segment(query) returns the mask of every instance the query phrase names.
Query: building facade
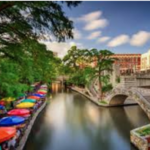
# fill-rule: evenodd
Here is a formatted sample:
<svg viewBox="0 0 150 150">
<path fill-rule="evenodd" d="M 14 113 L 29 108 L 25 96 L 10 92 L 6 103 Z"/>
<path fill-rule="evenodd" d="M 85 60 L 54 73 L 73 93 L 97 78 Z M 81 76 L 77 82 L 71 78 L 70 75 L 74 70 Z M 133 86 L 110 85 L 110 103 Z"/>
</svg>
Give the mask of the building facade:
<svg viewBox="0 0 150 150">
<path fill-rule="evenodd" d="M 149 51 L 141 55 L 141 71 L 150 70 L 150 49 Z"/>
<path fill-rule="evenodd" d="M 145 53 L 141 54 L 115 54 L 110 57 L 115 58 L 116 58 L 115 62 L 113 62 L 115 63 L 113 64 L 117 66 L 118 69 L 119 67 L 120 73 L 121 75 L 125 74 L 136 73 L 138 72 L 150 70 L 150 50 Z M 96 58 L 93 58 L 93 62 L 91 63 L 90 64 L 91 67 L 95 67 L 97 63 L 97 62 Z M 81 68 L 83 68 L 87 66 L 87 63 L 86 65 L 84 64 L 80 64 Z"/>
<path fill-rule="evenodd" d="M 140 65 L 141 67 L 141 54 L 115 54 L 111 57 L 116 58 L 115 62 L 114 63 L 120 67 L 120 74 L 125 74 L 139 72 L 141 68 Z"/>
</svg>

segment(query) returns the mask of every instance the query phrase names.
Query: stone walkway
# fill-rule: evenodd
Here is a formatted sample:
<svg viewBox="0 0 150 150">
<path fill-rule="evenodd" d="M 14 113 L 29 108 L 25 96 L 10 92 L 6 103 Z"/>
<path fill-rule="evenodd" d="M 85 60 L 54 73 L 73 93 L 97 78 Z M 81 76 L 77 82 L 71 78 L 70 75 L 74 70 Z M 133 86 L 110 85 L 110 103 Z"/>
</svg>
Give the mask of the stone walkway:
<svg viewBox="0 0 150 150">
<path fill-rule="evenodd" d="M 18 150 L 23 150 L 24 147 L 27 141 L 29 135 L 31 131 L 32 127 L 33 126 L 36 119 L 38 115 L 45 107 L 47 103 L 47 100 L 45 100 L 41 107 L 38 109 L 32 118 L 32 119 L 29 124 L 24 134 L 19 143 L 19 146 L 15 149 Z"/>
</svg>

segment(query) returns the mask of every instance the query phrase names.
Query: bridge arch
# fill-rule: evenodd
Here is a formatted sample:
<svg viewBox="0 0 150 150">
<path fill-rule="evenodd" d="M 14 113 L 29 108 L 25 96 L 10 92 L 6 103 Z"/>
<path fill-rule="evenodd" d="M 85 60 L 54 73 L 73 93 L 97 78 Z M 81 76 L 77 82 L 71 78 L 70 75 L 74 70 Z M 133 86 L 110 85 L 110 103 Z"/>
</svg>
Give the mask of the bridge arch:
<svg viewBox="0 0 150 150">
<path fill-rule="evenodd" d="M 113 89 L 111 93 L 106 97 L 106 100 L 110 107 L 111 106 L 116 106 L 123 105 L 125 100 L 126 100 L 126 98 L 130 96 L 133 100 L 137 102 L 141 108 L 142 108 L 149 118 L 150 120 L 150 101 L 149 103 L 150 95 L 150 90 L 148 90 L 137 88 L 127 88 L 129 89 L 121 88 L 115 88 L 117 89 Z"/>
<path fill-rule="evenodd" d="M 112 105 L 123 105 L 125 101 L 128 96 L 129 95 L 123 94 L 117 94 L 119 95 L 114 95 L 111 99 L 109 104 Z"/>
</svg>

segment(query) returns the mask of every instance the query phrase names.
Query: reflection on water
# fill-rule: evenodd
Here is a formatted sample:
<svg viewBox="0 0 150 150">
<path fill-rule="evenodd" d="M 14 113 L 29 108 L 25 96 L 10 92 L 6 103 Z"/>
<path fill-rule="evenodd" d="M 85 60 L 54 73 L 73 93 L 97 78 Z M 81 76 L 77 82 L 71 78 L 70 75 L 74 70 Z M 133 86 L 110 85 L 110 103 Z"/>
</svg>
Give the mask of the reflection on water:
<svg viewBox="0 0 150 150">
<path fill-rule="evenodd" d="M 58 85 L 53 85 L 53 97 L 50 102 L 45 109 L 40 115 L 37 119 L 27 142 L 24 150 L 135 150 L 137 149 L 130 144 L 129 134 L 130 130 L 136 127 L 150 123 L 148 119 L 139 106 L 133 106 L 122 108 L 123 107 L 106 108 L 102 108 L 95 105 L 89 101 L 84 97 L 77 93 L 69 91 L 62 91 Z"/>
</svg>

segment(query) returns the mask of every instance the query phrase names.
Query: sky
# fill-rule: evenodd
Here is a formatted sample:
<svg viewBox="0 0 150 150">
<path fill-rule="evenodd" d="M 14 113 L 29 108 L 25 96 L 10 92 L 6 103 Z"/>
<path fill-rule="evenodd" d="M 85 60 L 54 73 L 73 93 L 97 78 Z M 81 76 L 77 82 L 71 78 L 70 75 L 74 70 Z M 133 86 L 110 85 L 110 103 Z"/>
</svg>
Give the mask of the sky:
<svg viewBox="0 0 150 150">
<path fill-rule="evenodd" d="M 100 50 L 103 49 L 107 49 L 112 51 L 115 53 L 143 53 L 147 52 L 150 47 L 150 1 L 145 2 L 139 1 L 115 1 L 117 2 L 109 1 L 104 2 L 100 1 L 85 1 L 76 7 L 71 9 L 65 6 L 64 5 L 63 9 L 65 13 L 74 23 L 74 31 L 73 29 L 74 36 L 74 40 L 67 40 L 64 44 L 64 42 L 59 43 L 55 41 L 51 42 L 46 42 L 47 48 L 54 51 L 58 53 L 58 56 L 62 57 L 66 54 L 68 49 L 73 45 L 77 45 L 77 47 L 82 48 L 86 48 L 90 49 L 92 48 L 96 48 Z"/>
</svg>

